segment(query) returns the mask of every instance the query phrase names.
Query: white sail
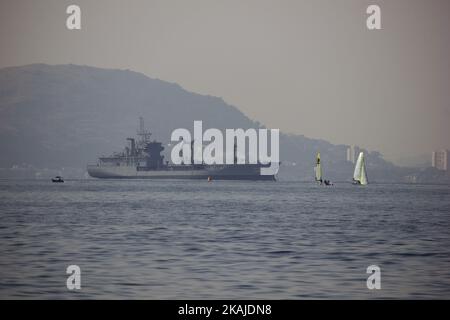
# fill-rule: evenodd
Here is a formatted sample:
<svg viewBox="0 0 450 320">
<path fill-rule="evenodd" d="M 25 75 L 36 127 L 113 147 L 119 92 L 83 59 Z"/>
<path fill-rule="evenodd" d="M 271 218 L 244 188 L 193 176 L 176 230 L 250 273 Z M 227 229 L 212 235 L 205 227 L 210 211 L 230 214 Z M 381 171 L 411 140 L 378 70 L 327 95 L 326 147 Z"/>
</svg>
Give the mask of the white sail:
<svg viewBox="0 0 450 320">
<path fill-rule="evenodd" d="M 322 180 L 322 171 L 320 159 L 320 153 L 317 154 L 317 159 L 315 168 L 314 169 L 315 173 L 315 177 L 316 181 L 318 181 Z"/>
<path fill-rule="evenodd" d="M 361 174 L 361 170 L 362 164 L 363 153 L 361 152 L 358 157 L 355 167 L 353 176 L 353 180 L 358 181 L 360 181 Z"/>
<path fill-rule="evenodd" d="M 367 173 L 366 175 L 365 161 L 363 156 L 362 160 L 361 171 L 361 177 L 360 181 L 361 185 L 366 185 L 368 184 Z"/>
<path fill-rule="evenodd" d="M 366 171 L 365 166 L 364 153 L 360 152 L 356 163 L 353 177 L 354 181 L 358 182 L 362 185 L 367 185 L 368 183 Z"/>
</svg>

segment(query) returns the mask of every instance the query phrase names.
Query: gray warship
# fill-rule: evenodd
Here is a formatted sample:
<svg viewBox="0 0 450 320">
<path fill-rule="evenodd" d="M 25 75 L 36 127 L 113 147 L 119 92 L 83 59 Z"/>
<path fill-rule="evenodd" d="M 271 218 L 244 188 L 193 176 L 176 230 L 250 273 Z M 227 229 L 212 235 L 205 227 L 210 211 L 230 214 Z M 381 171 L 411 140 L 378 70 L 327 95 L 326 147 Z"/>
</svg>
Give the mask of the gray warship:
<svg viewBox="0 0 450 320">
<path fill-rule="evenodd" d="M 270 164 L 237 164 L 236 155 L 236 145 L 234 149 L 234 164 L 216 164 L 212 165 L 206 164 L 170 164 L 169 161 L 164 161 L 164 156 L 160 154 L 164 149 L 162 143 L 155 140 L 150 139 L 152 133 L 144 129 L 144 121 L 140 117 L 140 124 L 137 134 L 138 138 L 127 138 L 128 144 L 122 152 L 118 152 L 106 157 L 99 157 L 96 164 L 87 165 L 87 171 L 90 176 L 95 178 L 110 179 L 194 179 L 217 180 L 275 180 L 275 175 L 260 175 L 261 168 L 270 166 Z M 191 143 L 191 155 L 193 155 L 192 148 Z"/>
</svg>

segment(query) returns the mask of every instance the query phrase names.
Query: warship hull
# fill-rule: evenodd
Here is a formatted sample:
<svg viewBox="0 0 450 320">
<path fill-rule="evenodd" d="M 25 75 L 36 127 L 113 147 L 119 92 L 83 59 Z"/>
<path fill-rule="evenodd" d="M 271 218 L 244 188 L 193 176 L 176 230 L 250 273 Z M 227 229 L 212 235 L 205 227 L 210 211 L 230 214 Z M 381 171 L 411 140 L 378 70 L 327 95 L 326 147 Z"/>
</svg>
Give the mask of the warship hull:
<svg viewBox="0 0 450 320">
<path fill-rule="evenodd" d="M 209 178 L 215 180 L 258 180 L 271 181 L 275 180 L 275 175 L 260 175 L 261 165 L 217 165 L 198 167 L 188 165 L 184 166 L 170 166 L 163 168 L 150 170 L 142 169 L 138 167 L 128 166 L 113 166 L 87 165 L 87 172 L 91 177 L 105 179 L 202 179 L 206 180 Z"/>
</svg>

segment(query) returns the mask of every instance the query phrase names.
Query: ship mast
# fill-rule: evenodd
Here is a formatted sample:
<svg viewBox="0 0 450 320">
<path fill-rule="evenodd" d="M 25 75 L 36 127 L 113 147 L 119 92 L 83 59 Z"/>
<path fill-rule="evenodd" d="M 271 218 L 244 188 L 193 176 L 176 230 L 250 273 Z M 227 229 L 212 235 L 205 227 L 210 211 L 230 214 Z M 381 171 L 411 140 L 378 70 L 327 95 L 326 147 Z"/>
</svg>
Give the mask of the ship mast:
<svg viewBox="0 0 450 320">
<path fill-rule="evenodd" d="M 139 128 L 137 132 L 137 134 L 140 138 L 139 144 L 144 145 L 150 141 L 151 132 L 146 130 L 145 128 L 144 121 L 143 116 L 139 117 Z"/>
</svg>

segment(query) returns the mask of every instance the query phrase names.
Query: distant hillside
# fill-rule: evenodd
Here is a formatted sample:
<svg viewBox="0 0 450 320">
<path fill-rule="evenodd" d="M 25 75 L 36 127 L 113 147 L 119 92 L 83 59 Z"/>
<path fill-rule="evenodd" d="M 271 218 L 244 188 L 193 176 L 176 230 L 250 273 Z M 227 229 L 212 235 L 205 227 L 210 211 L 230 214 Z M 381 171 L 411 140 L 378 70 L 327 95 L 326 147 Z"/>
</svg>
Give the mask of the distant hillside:
<svg viewBox="0 0 450 320">
<path fill-rule="evenodd" d="M 0 69 L 0 168 L 22 167 L 43 168 L 84 168 L 86 163 L 95 161 L 98 156 L 121 150 L 125 143 L 125 138 L 135 134 L 139 115 L 145 118 L 147 127 L 153 132 L 154 138 L 167 143 L 173 129 L 184 127 L 192 130 L 193 120 L 203 120 L 204 128 L 241 128 L 260 127 L 259 123 L 251 120 L 236 108 L 226 103 L 220 98 L 188 92 L 176 84 L 150 78 L 140 73 L 122 70 L 112 70 L 73 65 L 52 65 L 37 64 Z M 299 135 L 284 135 L 280 137 L 282 169 L 279 177 L 306 180 L 311 180 L 316 152 L 320 150 L 323 160 L 325 175 L 334 180 L 347 180 L 351 178 L 353 165 L 345 160 L 347 146 L 331 144 L 325 141 L 312 139 Z M 384 181 L 399 179 L 410 172 L 384 161 L 379 153 L 373 152 L 367 156 L 369 178 Z"/>
</svg>

